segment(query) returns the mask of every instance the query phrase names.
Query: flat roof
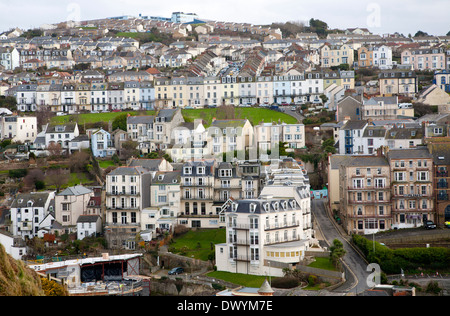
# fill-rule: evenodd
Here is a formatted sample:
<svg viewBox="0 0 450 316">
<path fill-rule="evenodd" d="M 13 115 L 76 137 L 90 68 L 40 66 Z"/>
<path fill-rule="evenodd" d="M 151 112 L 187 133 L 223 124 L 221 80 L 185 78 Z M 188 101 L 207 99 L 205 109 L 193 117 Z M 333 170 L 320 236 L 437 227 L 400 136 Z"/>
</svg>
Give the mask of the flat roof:
<svg viewBox="0 0 450 316">
<path fill-rule="evenodd" d="M 43 264 L 28 265 L 28 267 L 36 271 L 45 271 L 54 269 L 58 269 L 63 267 L 76 265 L 81 266 L 85 264 L 92 264 L 100 262 L 105 262 L 123 260 L 127 260 L 142 256 L 144 254 L 129 254 L 109 256 L 103 257 L 99 257 L 79 259 L 69 260 L 57 262 L 51 262 Z"/>
</svg>

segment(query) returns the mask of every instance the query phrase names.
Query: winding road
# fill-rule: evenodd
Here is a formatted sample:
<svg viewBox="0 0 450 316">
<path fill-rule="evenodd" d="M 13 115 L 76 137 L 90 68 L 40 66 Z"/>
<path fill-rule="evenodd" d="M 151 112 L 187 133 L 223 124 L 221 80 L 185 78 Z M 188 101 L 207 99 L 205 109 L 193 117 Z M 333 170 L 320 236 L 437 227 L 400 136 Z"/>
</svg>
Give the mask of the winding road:
<svg viewBox="0 0 450 316">
<path fill-rule="evenodd" d="M 344 234 L 331 217 L 328 212 L 325 204 L 327 200 L 319 199 L 317 200 L 312 200 L 312 213 L 315 219 L 316 226 L 315 229 L 320 235 L 319 240 L 322 238 L 329 246 L 332 245 L 334 239 L 338 239 L 343 243 L 346 253 L 343 259 L 343 265 L 345 272 L 345 277 L 346 281 L 332 292 L 353 293 L 358 294 L 370 288 L 367 284 L 367 279 L 372 272 L 370 271 L 366 271 L 368 264 L 359 254 L 349 241 L 349 237 Z"/>
</svg>

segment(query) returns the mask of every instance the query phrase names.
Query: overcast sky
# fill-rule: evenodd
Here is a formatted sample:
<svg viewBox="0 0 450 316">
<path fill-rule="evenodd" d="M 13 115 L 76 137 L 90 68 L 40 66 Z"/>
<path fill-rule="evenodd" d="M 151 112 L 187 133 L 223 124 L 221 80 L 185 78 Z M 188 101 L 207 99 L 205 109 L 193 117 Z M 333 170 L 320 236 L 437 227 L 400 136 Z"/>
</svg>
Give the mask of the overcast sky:
<svg viewBox="0 0 450 316">
<path fill-rule="evenodd" d="M 413 35 L 419 30 L 435 35 L 446 35 L 450 30 L 450 25 L 448 15 L 450 11 L 450 0 L 444 0 L 358 0 L 344 0 L 340 1 L 330 0 L 232 0 L 172 0 L 168 1 L 160 0 L 68 0 L 0 0 L 0 32 L 14 27 L 18 27 L 26 29 L 40 26 L 46 23 L 54 23 L 70 20 L 76 21 L 124 15 L 138 16 L 139 12 L 146 15 L 170 17 L 172 12 L 188 12 L 197 13 L 201 18 L 231 22 L 246 22 L 254 24 L 270 24 L 274 22 L 301 21 L 307 22 L 311 18 L 323 20 L 332 28 L 341 28 L 364 27 L 376 34 L 392 33 L 396 32 Z"/>
</svg>

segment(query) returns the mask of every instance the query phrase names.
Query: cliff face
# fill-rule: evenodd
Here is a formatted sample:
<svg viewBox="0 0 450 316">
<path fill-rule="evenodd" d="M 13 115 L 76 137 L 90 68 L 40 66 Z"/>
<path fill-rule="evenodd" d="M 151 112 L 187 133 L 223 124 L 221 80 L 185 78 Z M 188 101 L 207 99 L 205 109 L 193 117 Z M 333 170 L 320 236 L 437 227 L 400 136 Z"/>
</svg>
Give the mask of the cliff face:
<svg viewBox="0 0 450 316">
<path fill-rule="evenodd" d="M 25 265 L 22 261 L 18 261 L 9 256 L 2 245 L 0 243 L 0 296 L 45 296 L 44 291 L 42 290 L 40 277 L 33 271 L 27 267 Z"/>
</svg>

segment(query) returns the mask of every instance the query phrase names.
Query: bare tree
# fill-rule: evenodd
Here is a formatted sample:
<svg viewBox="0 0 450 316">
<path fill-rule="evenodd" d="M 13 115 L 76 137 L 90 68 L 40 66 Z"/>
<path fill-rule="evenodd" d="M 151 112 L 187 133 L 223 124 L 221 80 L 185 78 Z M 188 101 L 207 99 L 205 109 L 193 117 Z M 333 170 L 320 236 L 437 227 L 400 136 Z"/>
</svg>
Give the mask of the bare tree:
<svg viewBox="0 0 450 316">
<path fill-rule="evenodd" d="M 139 145 L 140 144 L 134 141 L 127 141 L 122 144 L 121 156 L 120 158 L 124 160 L 127 160 L 133 156 L 135 156 L 139 155 L 139 150 L 137 149 Z"/>
<path fill-rule="evenodd" d="M 54 114 L 49 108 L 45 109 L 40 108 L 35 114 L 37 119 L 38 131 L 41 131 L 41 127 L 49 123 Z"/>
<path fill-rule="evenodd" d="M 69 179 L 69 174 L 63 169 L 60 168 L 56 169 L 51 169 L 47 171 L 47 176 L 46 180 L 49 185 L 55 186 L 57 192 L 60 192 L 61 188 L 68 183 Z"/>
<path fill-rule="evenodd" d="M 40 169 L 31 169 L 33 170 L 29 170 L 27 176 L 23 179 L 25 187 L 29 189 L 33 189 L 33 187 L 38 190 L 37 183 L 42 182 L 44 182 L 45 178 L 45 176 L 44 172 Z"/>
<path fill-rule="evenodd" d="M 72 172 L 82 172 L 84 171 L 87 164 L 89 164 L 90 158 L 90 154 L 84 151 L 79 151 L 81 152 L 76 152 L 70 156 L 70 167 Z"/>
<path fill-rule="evenodd" d="M 53 142 L 51 142 L 47 148 L 48 151 L 51 157 L 53 157 L 58 158 L 62 156 L 63 150 L 60 144 Z"/>
</svg>

